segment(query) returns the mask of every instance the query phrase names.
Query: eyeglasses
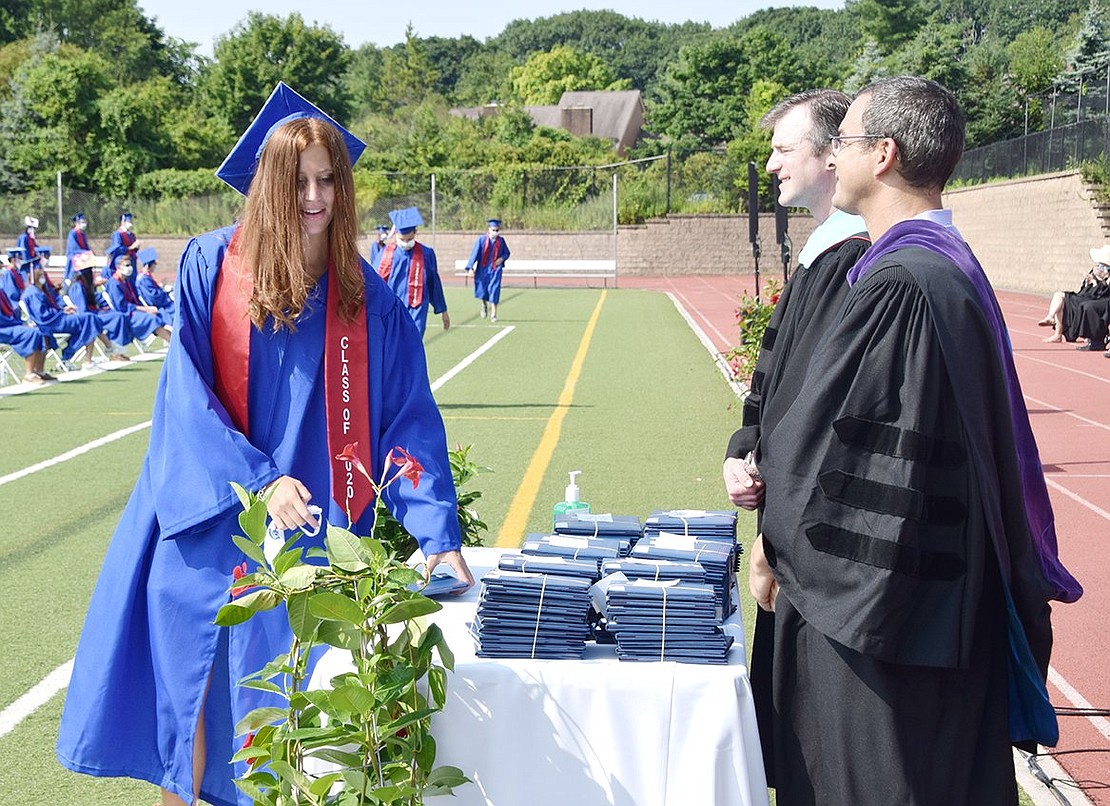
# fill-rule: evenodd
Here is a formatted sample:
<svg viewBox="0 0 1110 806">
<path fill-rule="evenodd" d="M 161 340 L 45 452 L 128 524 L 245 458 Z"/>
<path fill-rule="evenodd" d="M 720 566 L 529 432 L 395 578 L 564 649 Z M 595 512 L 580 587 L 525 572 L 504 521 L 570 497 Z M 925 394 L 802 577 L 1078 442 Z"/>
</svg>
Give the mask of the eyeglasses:
<svg viewBox="0 0 1110 806">
<path fill-rule="evenodd" d="M 883 139 L 884 135 L 872 134 L 861 134 L 857 135 L 836 135 L 830 136 L 831 152 L 833 156 L 837 156 L 841 150 L 845 141 L 869 139 Z"/>
</svg>

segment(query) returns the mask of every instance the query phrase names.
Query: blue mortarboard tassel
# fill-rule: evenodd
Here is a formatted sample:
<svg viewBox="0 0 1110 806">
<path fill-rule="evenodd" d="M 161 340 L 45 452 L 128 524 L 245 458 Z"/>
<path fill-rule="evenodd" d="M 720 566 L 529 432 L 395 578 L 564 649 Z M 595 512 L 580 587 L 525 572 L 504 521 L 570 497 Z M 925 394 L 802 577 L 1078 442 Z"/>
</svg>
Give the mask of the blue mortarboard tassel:
<svg viewBox="0 0 1110 806">
<path fill-rule="evenodd" d="M 255 173 L 261 152 L 270 136 L 280 125 L 304 117 L 314 117 L 332 124 L 341 134 L 346 144 L 352 167 L 367 146 L 332 118 L 283 82 L 279 82 L 265 103 L 216 172 L 217 177 L 245 196 Z"/>
<path fill-rule="evenodd" d="M 156 261 L 157 259 L 157 250 L 153 247 L 146 247 L 139 250 L 137 254 L 137 258 L 140 265 L 147 265 Z"/>
<path fill-rule="evenodd" d="M 398 231 L 403 234 L 413 231 L 415 228 L 423 225 L 424 221 L 417 207 L 410 207 L 391 211 L 389 214 L 390 219 Z"/>
</svg>

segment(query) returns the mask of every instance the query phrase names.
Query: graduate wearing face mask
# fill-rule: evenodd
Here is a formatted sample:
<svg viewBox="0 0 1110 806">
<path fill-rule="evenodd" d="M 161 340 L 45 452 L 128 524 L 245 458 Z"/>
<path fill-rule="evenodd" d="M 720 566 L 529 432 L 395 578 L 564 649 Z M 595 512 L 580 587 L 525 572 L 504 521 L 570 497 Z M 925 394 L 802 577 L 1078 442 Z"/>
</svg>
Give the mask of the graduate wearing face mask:
<svg viewBox="0 0 1110 806">
<path fill-rule="evenodd" d="M 417 207 L 412 207 L 389 212 L 395 231 L 394 239 L 386 245 L 375 267 L 379 275 L 404 303 L 422 335 L 425 331 L 429 305 L 434 313 L 441 315 L 444 331 L 449 329 L 450 321 L 434 250 L 416 241 L 416 228 L 424 223 Z"/>
<path fill-rule="evenodd" d="M 370 247 L 369 262 L 372 267 L 377 267 L 381 256 L 389 242 L 390 227 L 380 225 L 376 227 L 376 239 L 372 242 Z"/>
<path fill-rule="evenodd" d="M 168 343 L 171 335 L 172 322 L 156 307 L 143 304 L 137 292 L 133 278 L 134 270 L 130 260 L 126 254 L 119 254 L 114 261 L 114 271 L 106 283 L 106 290 L 112 309 L 127 314 L 135 337 L 143 341 L 154 333 Z"/>
</svg>

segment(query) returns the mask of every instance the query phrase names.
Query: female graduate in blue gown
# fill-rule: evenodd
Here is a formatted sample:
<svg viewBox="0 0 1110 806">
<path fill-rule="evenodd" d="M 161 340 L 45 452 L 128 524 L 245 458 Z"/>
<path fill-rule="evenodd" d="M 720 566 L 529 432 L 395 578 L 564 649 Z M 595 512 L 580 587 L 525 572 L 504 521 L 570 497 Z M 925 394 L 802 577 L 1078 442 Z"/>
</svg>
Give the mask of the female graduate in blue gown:
<svg viewBox="0 0 1110 806">
<path fill-rule="evenodd" d="M 419 486 L 391 485 L 384 501 L 420 544 L 431 568 L 443 561 L 470 585 L 474 581 L 463 559 L 443 423 L 431 395 L 420 337 L 400 302 L 358 256 L 350 149 L 332 121 L 281 84 L 231 156 L 247 151 L 248 171 L 238 177 L 226 160 L 220 175 L 241 190 L 251 187 L 240 225 L 197 237 L 185 248 L 178 275 L 178 325 L 159 380 L 148 455 L 107 553 L 79 645 L 59 735 L 58 757 L 70 769 L 95 775 L 135 777 L 160 785 L 164 804 L 190 803 L 198 796 L 219 805 L 251 802 L 231 782 L 243 769 L 228 762 L 243 740 L 233 737 L 236 721 L 271 695 L 237 687 L 236 681 L 287 649 L 291 635 L 283 609 L 268 612 L 230 630 L 213 625 L 217 611 L 228 599 L 233 569 L 247 559 L 232 543 L 240 507 L 230 480 L 254 490 L 273 488 L 267 503 L 270 521 L 282 530 L 315 526 L 309 503 L 321 506 L 329 523 L 348 526 L 349 499 L 335 481 L 334 359 L 348 367 L 346 333 L 361 333 L 365 346 L 352 375 L 364 364 L 363 397 L 344 411 L 369 444 L 357 446 L 366 468 L 378 468 L 391 447 L 402 446 L 425 466 Z M 374 507 L 351 508 L 355 533 L 369 534 Z M 245 367 L 236 385 L 235 362 Z M 322 535 L 303 544 L 322 545 Z"/>
</svg>

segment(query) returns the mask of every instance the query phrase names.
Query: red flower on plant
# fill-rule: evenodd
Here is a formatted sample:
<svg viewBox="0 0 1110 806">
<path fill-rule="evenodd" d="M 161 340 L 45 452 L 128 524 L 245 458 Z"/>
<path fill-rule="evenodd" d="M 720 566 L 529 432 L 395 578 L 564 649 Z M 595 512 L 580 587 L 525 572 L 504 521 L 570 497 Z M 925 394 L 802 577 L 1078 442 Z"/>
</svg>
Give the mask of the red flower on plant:
<svg viewBox="0 0 1110 806">
<path fill-rule="evenodd" d="M 397 476 L 406 478 L 411 481 L 414 488 L 418 487 L 421 474 L 425 470 L 419 461 L 401 447 L 396 447 L 390 451 L 389 458 L 392 463 L 400 467 Z"/>
<path fill-rule="evenodd" d="M 255 737 L 255 733 L 251 732 L 247 736 L 245 741 L 241 749 L 246 749 L 252 746 Z"/>
<path fill-rule="evenodd" d="M 771 305 L 776 305 L 780 298 L 780 293 L 775 293 L 771 295 L 770 300 Z"/>
<path fill-rule="evenodd" d="M 372 483 L 372 478 L 357 455 L 358 441 L 351 443 L 347 443 L 339 455 L 334 456 L 335 460 L 350 463 L 369 481 Z"/>
<path fill-rule="evenodd" d="M 247 564 L 245 560 L 241 565 L 234 566 L 232 574 L 233 581 L 240 580 L 247 575 Z M 231 592 L 232 597 L 235 597 L 254 586 L 249 584 L 240 586 L 232 587 Z"/>
</svg>

